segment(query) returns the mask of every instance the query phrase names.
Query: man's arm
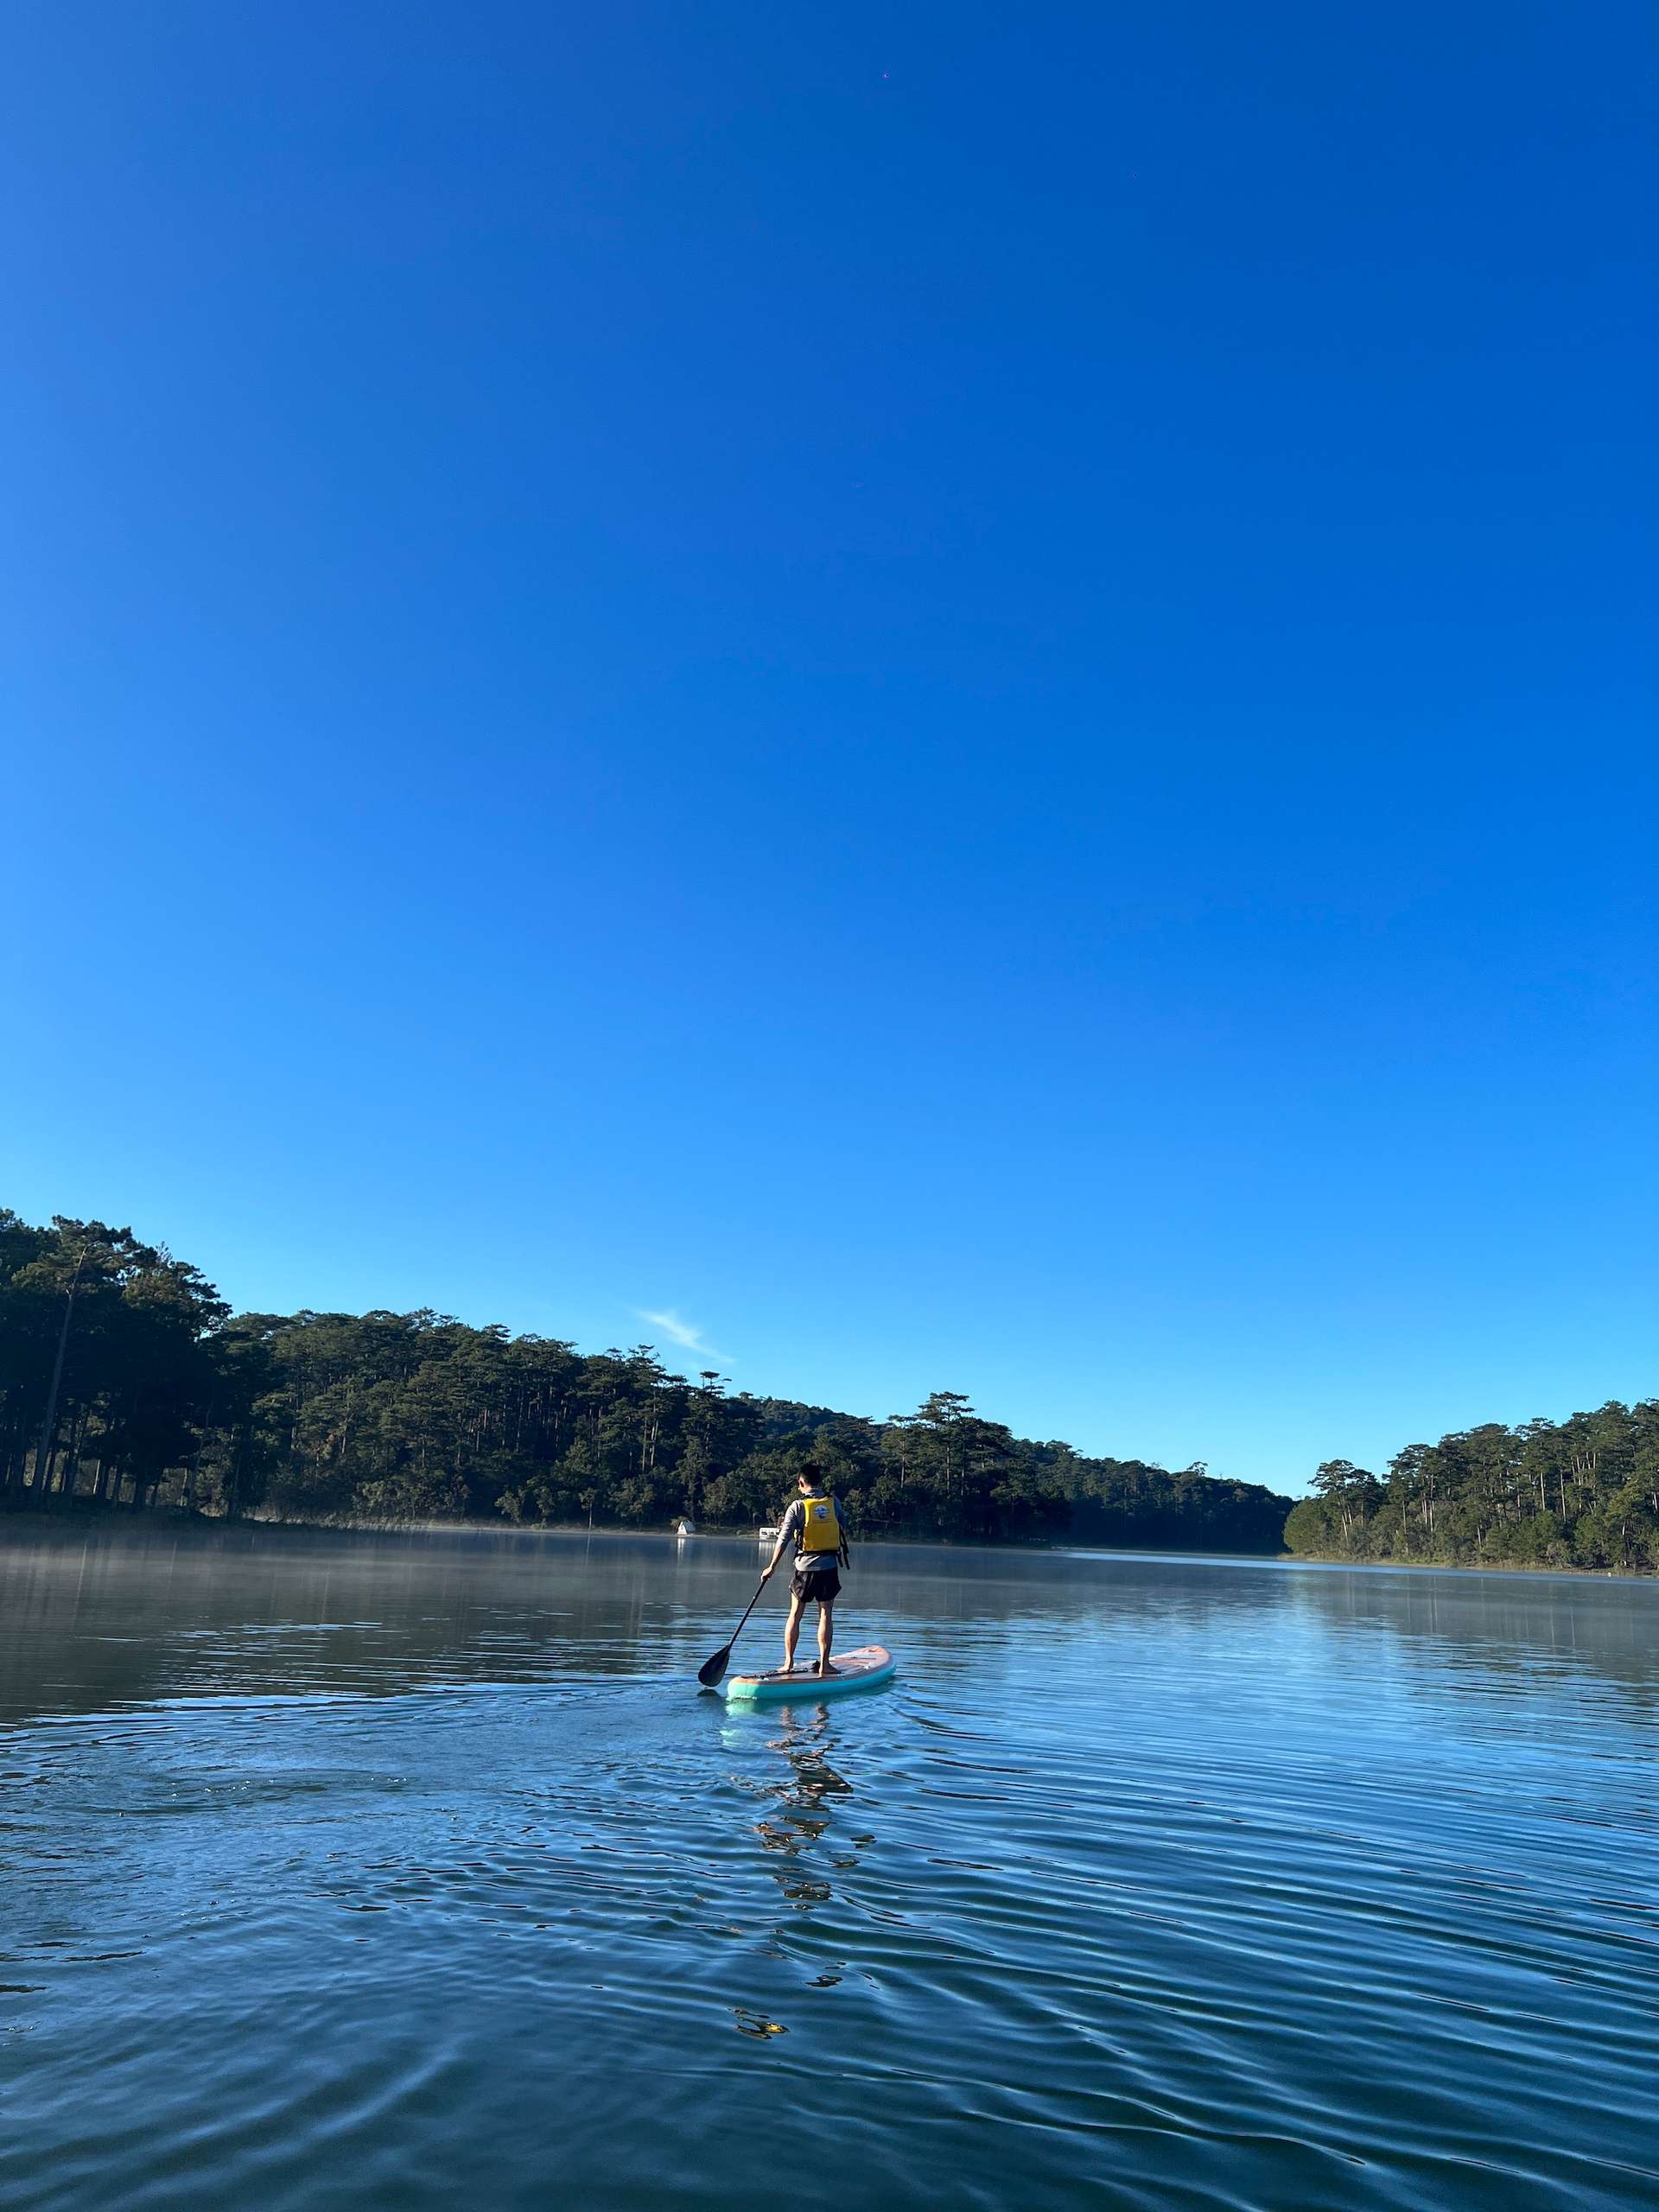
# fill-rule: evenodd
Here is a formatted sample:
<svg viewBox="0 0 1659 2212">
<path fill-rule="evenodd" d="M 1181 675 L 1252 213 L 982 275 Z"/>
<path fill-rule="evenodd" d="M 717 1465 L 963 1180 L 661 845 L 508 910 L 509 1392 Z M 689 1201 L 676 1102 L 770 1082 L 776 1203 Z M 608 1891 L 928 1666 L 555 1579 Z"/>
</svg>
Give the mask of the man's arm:
<svg viewBox="0 0 1659 2212">
<path fill-rule="evenodd" d="M 798 1510 L 796 1504 L 791 1504 L 786 1511 L 772 1557 L 763 1573 L 762 1581 L 771 1579 L 790 1542 Z"/>
</svg>

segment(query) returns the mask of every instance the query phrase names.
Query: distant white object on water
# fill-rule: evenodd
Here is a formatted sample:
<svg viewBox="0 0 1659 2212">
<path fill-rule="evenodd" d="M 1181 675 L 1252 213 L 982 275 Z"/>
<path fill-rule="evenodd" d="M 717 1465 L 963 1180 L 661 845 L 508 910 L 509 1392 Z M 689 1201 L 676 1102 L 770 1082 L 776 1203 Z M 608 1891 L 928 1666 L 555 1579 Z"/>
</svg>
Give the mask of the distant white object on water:
<svg viewBox="0 0 1659 2212">
<path fill-rule="evenodd" d="M 697 1532 L 695 1523 L 687 1518 L 682 1518 L 677 1524 L 677 1535 L 683 1538 L 695 1535 Z"/>
<path fill-rule="evenodd" d="M 775 1541 L 780 1534 L 780 1528 L 776 1525 L 762 1525 L 758 1531 L 758 1541 L 764 1543 Z"/>
</svg>

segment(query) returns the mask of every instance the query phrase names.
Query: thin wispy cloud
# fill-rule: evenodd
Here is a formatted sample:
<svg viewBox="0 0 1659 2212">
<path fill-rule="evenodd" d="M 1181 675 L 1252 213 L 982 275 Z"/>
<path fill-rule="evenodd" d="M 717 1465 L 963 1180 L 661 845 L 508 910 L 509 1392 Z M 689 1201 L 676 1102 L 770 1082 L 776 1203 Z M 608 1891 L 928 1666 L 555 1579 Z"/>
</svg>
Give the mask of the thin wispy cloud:
<svg viewBox="0 0 1659 2212">
<path fill-rule="evenodd" d="M 728 1363 L 725 1357 L 707 1342 L 700 1327 L 685 1320 L 673 1309 L 653 1310 L 635 1308 L 637 1317 L 654 1327 L 677 1346 L 709 1360 Z"/>
</svg>

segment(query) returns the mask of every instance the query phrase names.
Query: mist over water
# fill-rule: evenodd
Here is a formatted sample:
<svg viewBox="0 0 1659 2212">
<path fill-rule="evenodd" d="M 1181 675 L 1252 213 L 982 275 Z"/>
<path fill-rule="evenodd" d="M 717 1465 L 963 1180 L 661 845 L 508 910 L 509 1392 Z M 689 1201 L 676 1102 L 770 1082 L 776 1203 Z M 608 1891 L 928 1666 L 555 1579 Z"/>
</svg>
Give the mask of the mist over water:
<svg viewBox="0 0 1659 2212">
<path fill-rule="evenodd" d="M 696 1666 L 728 1637 L 759 1572 L 757 1548 L 734 1541 L 565 1536 L 331 1537 L 305 1531 L 0 1533 L 0 2204 L 41 2212 L 195 2212 L 195 2208 L 723 2207 L 762 2194 L 823 2207 L 1399 2208 L 1605 2212 L 1659 2200 L 1652 2090 L 1659 2053 L 1659 1588 L 1638 1582 L 1288 1567 L 1260 1562 L 857 1548 L 841 1636 L 893 1647 L 900 1680 L 861 1698 L 744 1712 L 696 1691 Z M 741 1659 L 774 1657 L 776 1605 L 745 1632 Z"/>
</svg>

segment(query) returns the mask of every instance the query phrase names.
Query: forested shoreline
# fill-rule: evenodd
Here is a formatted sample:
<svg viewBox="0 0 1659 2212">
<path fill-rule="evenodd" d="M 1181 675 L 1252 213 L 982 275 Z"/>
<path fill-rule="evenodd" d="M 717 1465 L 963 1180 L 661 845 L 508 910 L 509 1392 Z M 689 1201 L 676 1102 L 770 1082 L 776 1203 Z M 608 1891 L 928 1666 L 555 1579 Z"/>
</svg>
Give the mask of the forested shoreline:
<svg viewBox="0 0 1659 2212">
<path fill-rule="evenodd" d="M 1391 1461 L 1384 1478 L 1344 1459 L 1324 1462 L 1313 1476 L 1313 1495 L 1295 1504 L 1287 1520 L 1284 1541 L 1293 1554 L 1313 1558 L 1383 1563 L 1650 1572 L 1659 1567 L 1659 1399 L 1628 1406 L 1616 1401 L 1558 1422 L 1540 1418 L 1518 1425 L 1491 1423 L 1407 1447 Z"/>
<path fill-rule="evenodd" d="M 1659 1567 L 1659 1399 L 1516 1426 L 1492 1423 L 1406 1447 L 1381 1478 L 1344 1459 L 1325 1461 L 1300 1503 L 1265 1488 L 1131 1459 L 1084 1456 L 1063 1441 L 1021 1440 L 948 1390 L 882 1422 L 774 1397 L 729 1393 L 717 1371 L 674 1375 L 647 1344 L 584 1355 L 563 1340 L 467 1325 L 435 1313 L 234 1314 L 198 1269 L 121 1229 L 59 1217 L 41 1229 L 0 1209 L 0 1509 L 64 1510 L 84 1501 L 142 1512 L 162 1505 L 217 1518 L 664 1528 L 683 1514 L 710 1528 L 753 1526 L 774 1516 L 804 1458 L 821 1461 L 861 1534 L 965 1541 L 1065 1541 L 1104 1546 L 1260 1553 L 1380 1563 L 1652 1570 Z"/>
<path fill-rule="evenodd" d="M 915 1412 L 879 1421 L 789 1401 L 730 1392 L 714 1370 L 689 1379 L 670 1372 L 649 1344 L 584 1355 L 563 1340 L 470 1325 L 435 1313 L 233 1314 L 200 1271 L 122 1229 L 59 1217 L 41 1229 L 0 1210 L 0 1506 L 65 1510 L 82 1499 L 140 1511 L 164 1505 L 221 1518 L 662 1527 L 685 1514 L 707 1527 L 751 1527 L 774 1517 L 804 1459 L 820 1460 L 860 1534 L 981 1541 L 1062 1540 L 1103 1545 L 1276 1554 L 1290 1500 L 1263 1487 L 1210 1478 L 1198 1465 L 1173 1471 L 1141 1460 L 1085 1457 L 1064 1442 L 1020 1440 L 951 1391 L 933 1392 Z"/>
</svg>

